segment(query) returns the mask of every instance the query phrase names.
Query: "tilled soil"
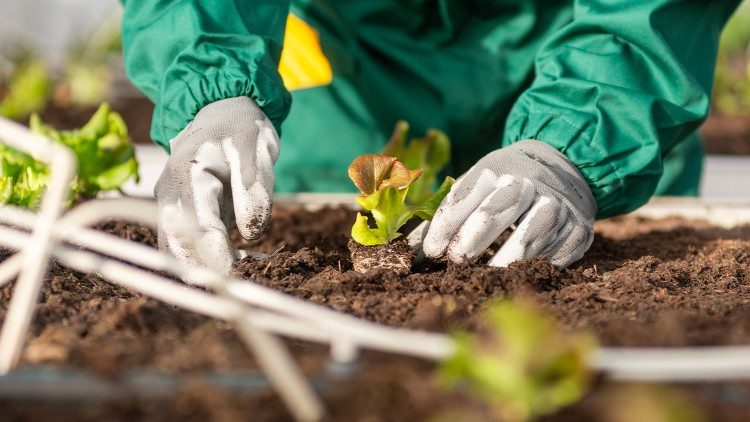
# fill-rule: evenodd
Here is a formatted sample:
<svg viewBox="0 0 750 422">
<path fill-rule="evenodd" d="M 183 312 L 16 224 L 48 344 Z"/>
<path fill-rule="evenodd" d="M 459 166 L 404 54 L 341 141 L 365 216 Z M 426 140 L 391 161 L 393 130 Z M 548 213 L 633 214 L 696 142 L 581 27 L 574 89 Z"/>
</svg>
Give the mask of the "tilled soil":
<svg viewBox="0 0 750 422">
<path fill-rule="evenodd" d="M 236 264 L 235 275 L 254 279 L 262 284 L 353 315 L 393 326 L 445 331 L 476 326 L 478 313 L 488 299 L 508 296 L 529 298 L 557 317 L 565 328 L 593 330 L 605 346 L 660 346 L 750 344 L 750 226 L 727 230 L 678 219 L 654 221 L 625 217 L 598 222 L 595 242 L 585 258 L 568 270 L 559 270 L 541 258 L 499 269 L 479 265 L 457 265 L 440 262 L 418 262 L 410 275 L 400 276 L 388 271 L 353 272 L 347 248 L 348 234 L 354 217 L 352 211 L 336 207 L 313 212 L 276 208 L 268 234 L 243 246 L 271 254 L 263 260 L 246 259 Z M 251 370 L 258 368 L 228 324 L 201 317 L 128 292 L 90 275 L 83 275 L 54 264 L 46 283 L 23 361 L 24 365 L 47 364 L 88 368 L 108 377 L 132 367 L 179 373 Z M 323 394 L 333 419 L 412 420 L 459 409 L 464 419 L 487 417 L 486 410 L 461 393 L 449 393 L 440 389 L 428 362 L 368 352 L 362 359 L 363 372 L 347 380 L 331 381 L 325 370 L 325 348 L 292 341 L 290 347 L 306 372 L 333 385 Z M 134 417 L 242 419 L 252 415 L 259 419 L 286 417 L 279 400 L 272 394 L 232 395 L 190 384 L 168 402 L 136 398 L 100 409 L 55 411 L 56 417 L 129 419 Z M 582 420 L 605 419 L 614 402 L 637 402 L 647 396 L 683 394 L 717 420 L 747 420 L 750 416 L 750 384 L 697 386 L 675 391 L 653 393 L 640 387 L 603 382 L 583 402 L 555 416 L 551 420 Z M 101 229 L 153 246 L 156 240 L 150 230 L 124 223 L 109 223 Z M 45 408 L 13 406 L 18 416 L 46 416 Z M 6 313 L 11 286 L 0 289 L 0 319 Z"/>
</svg>

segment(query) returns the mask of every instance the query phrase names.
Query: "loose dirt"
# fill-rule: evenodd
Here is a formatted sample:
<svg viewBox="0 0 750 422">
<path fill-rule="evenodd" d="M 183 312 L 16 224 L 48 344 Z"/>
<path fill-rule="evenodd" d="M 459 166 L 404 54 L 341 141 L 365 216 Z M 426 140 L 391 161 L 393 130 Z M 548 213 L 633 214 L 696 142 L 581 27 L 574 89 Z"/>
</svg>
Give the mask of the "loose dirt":
<svg viewBox="0 0 750 422">
<path fill-rule="evenodd" d="M 310 211 L 276 208 L 267 236 L 242 246 L 271 254 L 263 260 L 246 259 L 238 263 L 233 273 L 305 299 L 373 321 L 395 326 L 444 331 L 476 327 L 478 314 L 489 298 L 526 297 L 555 316 L 566 329 L 586 329 L 595 332 L 605 346 L 661 346 L 750 344 L 750 226 L 727 230 L 678 219 L 655 221 L 626 217 L 597 222 L 595 243 L 584 259 L 570 269 L 558 270 L 541 257 L 500 270 L 480 265 L 456 265 L 443 262 L 418 262 L 411 274 L 401 276 L 389 271 L 374 270 L 364 274 L 353 271 L 347 247 L 348 234 L 355 215 L 349 210 L 338 208 Z M 175 374 L 256 370 L 257 366 L 228 324 L 204 318 L 128 292 L 90 275 L 80 274 L 55 264 L 47 278 L 22 364 L 88 368 L 110 378 L 129 368 L 148 368 Z M 429 363 L 377 353 L 365 353 L 360 363 L 362 371 L 349 379 L 335 380 L 326 370 L 326 349 L 300 342 L 288 343 L 304 370 L 316 379 L 326 380 L 325 400 L 333 420 L 421 420 L 439 414 L 475 420 L 488 418 L 488 412 L 462 392 L 444 392 Z M 233 394 L 190 383 L 169 401 L 130 397 L 102 408 L 54 410 L 56 418 L 84 419 L 93 418 L 241 419 L 253 416 L 259 420 L 288 418 L 275 394 Z M 646 397 L 664 397 L 667 402 L 680 395 L 716 420 L 747 420 L 750 416 L 750 384 L 687 386 L 671 391 L 602 381 L 585 400 L 548 420 L 581 420 L 606 419 L 619 402 L 638 403 Z M 103 225 L 101 229 L 154 247 L 156 239 L 150 230 L 120 222 Z M 51 410 L 37 405 L 13 404 L 8 414 L 22 417 L 47 416 Z M 0 318 L 4 318 L 12 286 L 0 289 Z"/>
</svg>

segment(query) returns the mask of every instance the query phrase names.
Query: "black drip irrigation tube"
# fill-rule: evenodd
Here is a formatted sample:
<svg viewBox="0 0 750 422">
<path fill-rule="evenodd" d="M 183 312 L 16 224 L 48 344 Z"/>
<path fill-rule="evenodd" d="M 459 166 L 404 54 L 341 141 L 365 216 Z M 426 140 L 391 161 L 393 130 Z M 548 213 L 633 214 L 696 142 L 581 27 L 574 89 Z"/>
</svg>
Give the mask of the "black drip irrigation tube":
<svg viewBox="0 0 750 422">
<path fill-rule="evenodd" d="M 115 377 L 103 377 L 84 369 L 70 369 L 41 366 L 21 368 L 0 377 L 0 402 L 21 404 L 25 403 L 67 405 L 96 405 L 128 398 L 164 399 L 172 397 L 189 384 L 233 393 L 253 395 L 272 394 L 274 390 L 264 373 L 258 371 L 234 372 L 201 372 L 180 374 L 160 372 L 143 369 L 136 369 L 125 371 Z M 325 372 L 308 377 L 314 390 L 320 394 L 324 394 L 331 389 L 333 383 L 350 377 L 359 372 L 360 365 L 356 363 L 344 364 L 328 362 Z"/>
</svg>

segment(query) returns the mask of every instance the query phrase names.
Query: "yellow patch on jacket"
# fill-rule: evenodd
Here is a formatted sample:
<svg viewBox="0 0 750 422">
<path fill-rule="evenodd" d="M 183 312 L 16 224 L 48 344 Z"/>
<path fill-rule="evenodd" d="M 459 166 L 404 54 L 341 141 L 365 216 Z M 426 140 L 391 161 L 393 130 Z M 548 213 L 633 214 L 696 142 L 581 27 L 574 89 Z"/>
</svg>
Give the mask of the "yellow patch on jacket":
<svg viewBox="0 0 750 422">
<path fill-rule="evenodd" d="M 331 84 L 333 76 L 332 68 L 321 47 L 318 32 L 303 20 L 293 14 L 289 14 L 286 25 L 284 45 L 280 59 L 279 70 L 285 87 L 290 91 Z"/>
</svg>

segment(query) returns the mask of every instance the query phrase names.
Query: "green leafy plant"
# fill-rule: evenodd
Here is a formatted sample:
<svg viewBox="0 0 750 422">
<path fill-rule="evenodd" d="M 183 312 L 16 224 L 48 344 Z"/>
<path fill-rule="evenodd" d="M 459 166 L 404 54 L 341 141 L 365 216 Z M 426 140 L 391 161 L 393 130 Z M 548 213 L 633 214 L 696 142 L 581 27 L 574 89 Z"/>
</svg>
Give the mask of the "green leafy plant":
<svg viewBox="0 0 750 422">
<path fill-rule="evenodd" d="M 436 129 L 429 129 L 424 137 L 411 139 L 407 143 L 407 138 L 409 130 L 409 124 L 405 121 L 401 120 L 396 123 L 392 136 L 383 151 L 383 155 L 395 157 L 410 170 L 420 169 L 423 171 L 422 176 L 416 180 L 410 187 L 406 199 L 407 203 L 419 203 L 424 201 L 434 194 L 438 179 L 439 172 L 444 169 L 450 160 L 451 148 L 451 142 L 446 134 Z"/>
<path fill-rule="evenodd" d="M 107 104 L 102 104 L 86 125 L 77 130 L 59 131 L 42 122 L 38 115 L 32 115 L 29 126 L 33 131 L 46 136 L 68 147 L 75 153 L 78 163 L 78 170 L 71 186 L 71 201 L 95 196 L 99 191 L 119 189 L 123 183 L 132 177 L 138 178 L 138 166 L 126 126 L 120 115 L 112 111 Z M 49 174 L 46 167 L 29 156 L 14 149 L 0 144 L 0 203 L 32 208 L 36 207 L 46 186 Z"/>
<path fill-rule="evenodd" d="M 47 66 L 42 62 L 38 60 L 30 60 L 18 66 L 11 77 L 7 92 L 0 103 L 0 115 L 8 118 L 15 119 L 24 118 L 35 112 L 41 111 L 44 107 L 50 94 L 52 84 L 48 73 Z"/>
<path fill-rule="evenodd" d="M 587 390 L 591 375 L 586 365 L 586 356 L 597 344 L 592 336 L 585 334 L 568 334 L 559 330 L 553 319 L 542 314 L 530 305 L 520 302 L 501 301 L 491 304 L 485 313 L 486 326 L 476 334 L 462 332 L 455 334 L 456 348 L 454 355 L 443 363 L 440 369 L 441 379 L 449 386 L 465 386 L 488 403 L 491 411 L 501 420 L 522 421 L 553 412 L 579 400 Z"/>
<path fill-rule="evenodd" d="M 443 199 L 449 192 L 454 180 L 448 176 L 440 187 L 432 196 L 418 203 L 407 204 L 405 200 L 410 189 L 423 173 L 421 169 L 410 170 L 394 157 L 376 154 L 366 154 L 356 158 L 349 167 L 349 176 L 361 193 L 356 199 L 357 203 L 366 210 L 371 212 L 375 224 L 374 228 L 370 227 L 368 217 L 358 213 L 351 233 L 354 240 L 362 245 L 369 246 L 385 244 L 392 241 L 401 235 L 398 230 L 413 217 L 430 220 Z"/>
<path fill-rule="evenodd" d="M 720 42 L 714 80 L 713 97 L 715 109 L 725 115 L 735 115 L 746 114 L 750 104 L 750 3 L 745 2 L 738 9 L 724 27 Z"/>
</svg>

